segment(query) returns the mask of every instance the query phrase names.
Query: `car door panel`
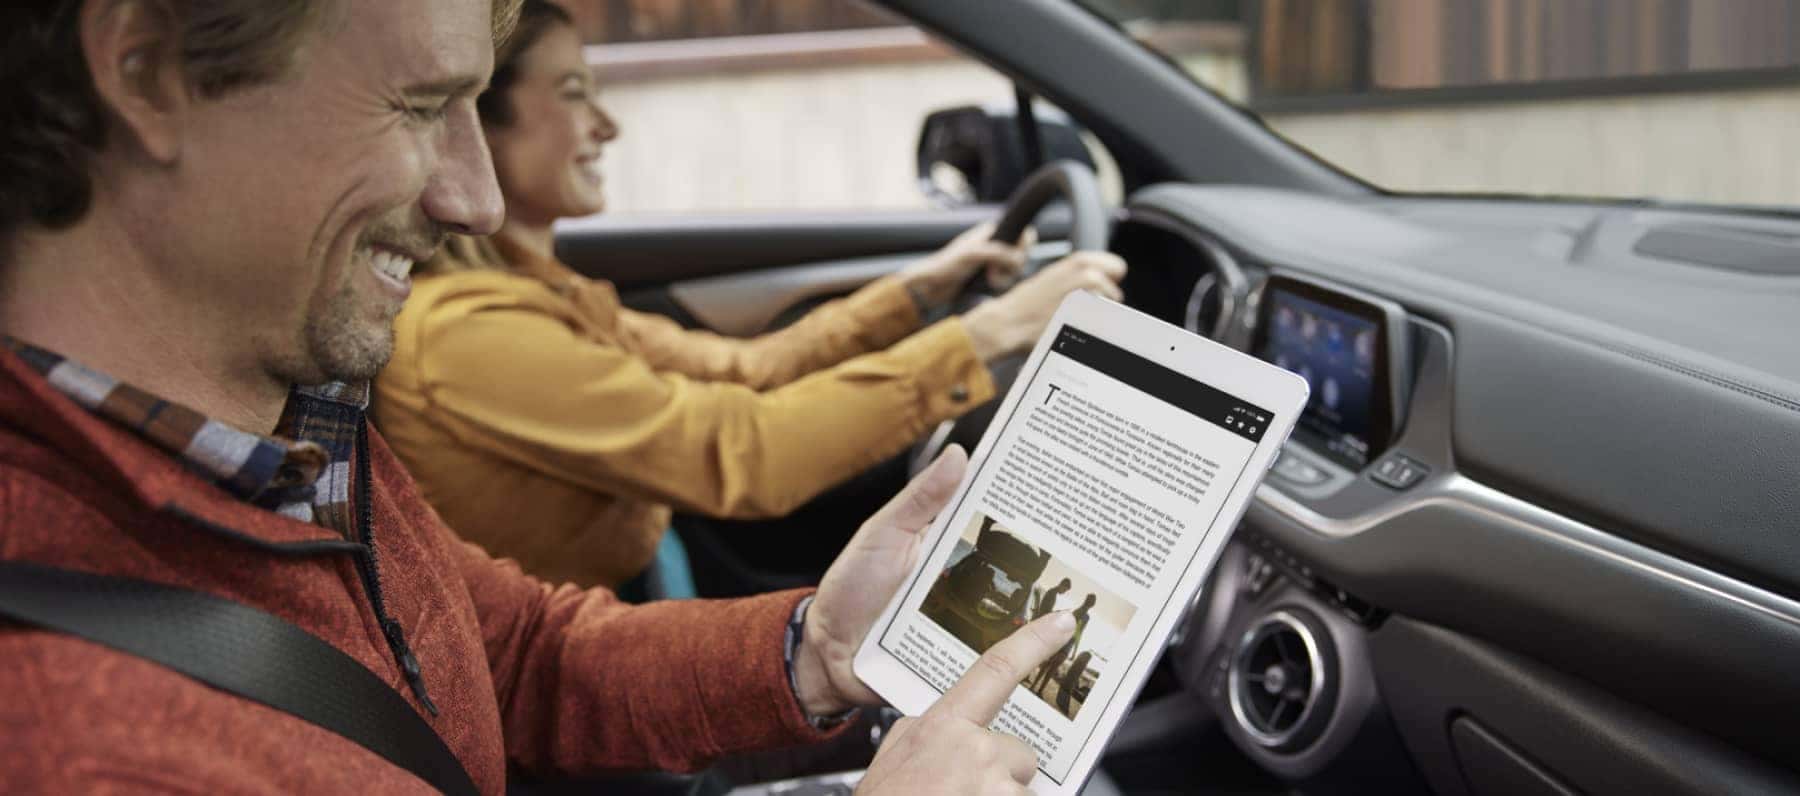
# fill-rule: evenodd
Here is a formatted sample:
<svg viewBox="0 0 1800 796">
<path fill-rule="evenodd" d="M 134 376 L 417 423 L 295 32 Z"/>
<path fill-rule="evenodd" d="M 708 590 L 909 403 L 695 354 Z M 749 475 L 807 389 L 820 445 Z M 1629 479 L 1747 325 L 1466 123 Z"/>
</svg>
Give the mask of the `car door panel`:
<svg viewBox="0 0 1800 796">
<path fill-rule="evenodd" d="M 670 316 L 687 326 L 743 337 L 769 330 L 797 317 L 805 307 L 849 292 L 947 244 L 960 232 L 997 216 L 997 207 L 971 207 L 952 210 L 870 213 L 798 214 L 695 218 L 642 218 L 598 216 L 561 223 L 556 231 L 558 256 L 578 273 L 615 283 L 626 306 Z M 1040 242 L 1066 241 L 1069 224 L 1067 210 L 1052 206 L 1035 224 Z M 1061 251 L 1054 248 L 1041 252 L 1047 256 Z"/>
<path fill-rule="evenodd" d="M 1371 636 L 1372 661 L 1387 703 L 1421 771 L 1435 792 L 1449 796 L 1509 793 L 1784 793 L 1800 787 L 1795 773 L 1743 752 L 1634 702 L 1622 699 L 1591 681 L 1569 675 L 1488 642 L 1447 629 L 1396 617 Z"/>
<path fill-rule="evenodd" d="M 996 217 L 996 207 L 974 207 L 962 209 L 856 213 L 782 214 L 696 217 L 637 217 L 602 215 L 562 222 L 557 226 L 557 251 L 562 260 L 584 275 L 611 280 L 623 290 L 674 283 L 685 280 L 842 259 L 934 250 L 968 227 Z"/>
<path fill-rule="evenodd" d="M 868 283 L 896 271 L 923 255 L 918 252 L 852 258 L 674 282 L 663 289 L 677 306 L 707 329 L 732 336 L 747 337 L 778 326 L 777 320 L 803 313 L 795 313 L 832 297 L 847 294 Z"/>
</svg>

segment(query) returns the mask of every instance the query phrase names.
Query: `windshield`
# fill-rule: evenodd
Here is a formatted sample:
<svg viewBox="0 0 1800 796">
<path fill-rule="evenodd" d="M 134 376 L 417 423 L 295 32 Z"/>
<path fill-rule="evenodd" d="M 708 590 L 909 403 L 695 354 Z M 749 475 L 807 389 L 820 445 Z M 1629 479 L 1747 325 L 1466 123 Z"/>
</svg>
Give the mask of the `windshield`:
<svg viewBox="0 0 1800 796">
<path fill-rule="evenodd" d="M 1520 0 L 1072 0 L 1114 23 L 1203 85 L 1260 117 L 1272 131 L 1329 163 L 1386 190 L 1399 192 L 1532 195 L 1784 208 L 1800 205 L 1800 150 L 1788 136 L 1800 115 L 1800 0 L 1679 4 L 1636 0 L 1554 3 Z"/>
</svg>

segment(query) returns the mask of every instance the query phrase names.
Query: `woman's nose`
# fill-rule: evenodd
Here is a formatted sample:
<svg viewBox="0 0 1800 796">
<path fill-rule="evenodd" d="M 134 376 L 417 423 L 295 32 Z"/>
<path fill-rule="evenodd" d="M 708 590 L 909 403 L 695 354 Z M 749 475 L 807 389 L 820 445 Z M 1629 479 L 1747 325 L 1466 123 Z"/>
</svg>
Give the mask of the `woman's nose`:
<svg viewBox="0 0 1800 796">
<path fill-rule="evenodd" d="M 615 121 L 598 102 L 591 103 L 591 108 L 595 115 L 596 123 L 591 134 L 595 140 L 601 142 L 609 142 L 619 137 L 621 130 Z"/>
</svg>

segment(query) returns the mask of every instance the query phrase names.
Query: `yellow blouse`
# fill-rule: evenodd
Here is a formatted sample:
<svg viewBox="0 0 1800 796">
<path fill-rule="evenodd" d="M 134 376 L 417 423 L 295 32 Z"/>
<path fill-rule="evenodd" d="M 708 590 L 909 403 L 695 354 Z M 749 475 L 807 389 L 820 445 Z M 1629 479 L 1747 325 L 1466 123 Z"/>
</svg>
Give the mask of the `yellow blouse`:
<svg viewBox="0 0 1800 796">
<path fill-rule="evenodd" d="M 460 535 L 548 580 L 616 586 L 646 568 L 674 508 L 722 517 L 749 518 L 782 516 L 822 491 L 902 450 L 934 425 L 991 399 L 995 388 L 959 320 L 946 320 L 921 331 L 912 298 L 896 279 L 877 280 L 849 297 L 821 306 L 787 329 L 745 341 L 684 329 L 664 317 L 626 310 L 610 283 L 586 279 L 556 261 L 515 258 L 514 271 L 459 271 L 419 279 L 397 322 L 395 357 L 377 380 L 374 420 L 420 484 L 425 497 Z"/>
</svg>

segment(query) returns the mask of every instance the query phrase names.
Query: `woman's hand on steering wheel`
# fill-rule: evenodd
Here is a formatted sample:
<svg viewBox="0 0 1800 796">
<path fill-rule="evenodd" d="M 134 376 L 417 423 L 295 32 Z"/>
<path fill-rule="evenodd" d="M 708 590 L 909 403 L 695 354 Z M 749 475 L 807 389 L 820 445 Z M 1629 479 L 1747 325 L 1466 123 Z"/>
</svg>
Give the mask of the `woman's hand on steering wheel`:
<svg viewBox="0 0 1800 796">
<path fill-rule="evenodd" d="M 1078 251 L 1041 270 L 1002 295 L 973 308 L 962 317 L 977 356 L 986 362 L 1022 352 L 1034 344 L 1066 296 L 1075 291 L 1086 290 L 1115 301 L 1123 299 L 1119 283 L 1126 273 L 1126 261 L 1111 252 Z"/>
<path fill-rule="evenodd" d="M 1017 243 L 994 240 L 995 222 L 987 222 L 965 231 L 938 252 L 901 270 L 897 276 L 921 305 L 921 309 L 945 307 L 981 271 L 985 271 L 987 286 L 997 292 L 1013 285 L 1026 271 L 1030 249 L 1035 244 L 1035 231 L 1027 230 Z"/>
<path fill-rule="evenodd" d="M 973 272 L 952 301 L 950 310 L 961 315 L 976 352 L 987 365 L 1000 394 L 1005 392 L 1023 364 L 1023 355 L 1034 344 L 1067 293 L 1087 289 L 1116 301 L 1122 297 L 1118 284 L 1125 274 L 1125 262 L 1106 252 L 1110 236 L 1111 218 L 1092 167 L 1072 161 L 1056 161 L 1029 175 L 1014 192 L 993 228 L 993 237 L 1001 241 L 1026 241 L 1024 234 L 1047 205 L 1060 198 L 1069 204 L 1068 242 L 1076 253 L 1038 272 L 996 299 L 988 299 L 995 291 Z M 993 417 L 998 403 L 993 400 L 941 425 L 915 445 L 910 467 L 915 472 L 935 458 L 946 443 L 959 442 L 972 449 Z"/>
</svg>

